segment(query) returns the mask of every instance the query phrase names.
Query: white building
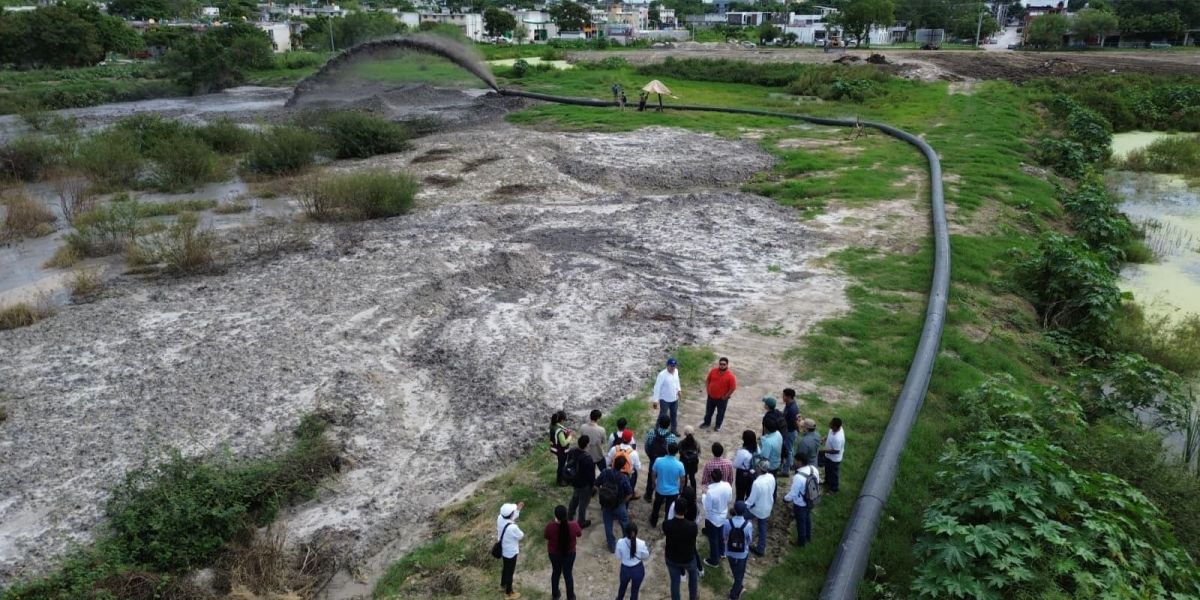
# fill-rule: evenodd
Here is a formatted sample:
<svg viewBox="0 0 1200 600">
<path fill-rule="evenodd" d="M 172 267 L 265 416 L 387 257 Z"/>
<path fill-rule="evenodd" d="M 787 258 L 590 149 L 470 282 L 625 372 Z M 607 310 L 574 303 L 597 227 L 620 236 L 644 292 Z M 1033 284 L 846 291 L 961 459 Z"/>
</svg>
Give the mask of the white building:
<svg viewBox="0 0 1200 600">
<path fill-rule="evenodd" d="M 558 36 L 558 31 L 557 27 L 550 17 L 548 12 L 536 10 L 517 10 L 513 13 L 518 24 L 524 24 L 526 31 L 526 37 L 521 40 L 514 40 L 514 42 L 522 43 L 543 42 Z"/>
<path fill-rule="evenodd" d="M 215 18 L 219 17 L 220 12 L 219 8 L 210 6 L 205 6 L 201 8 L 201 16 L 209 18 Z"/>
<path fill-rule="evenodd" d="M 288 51 L 292 49 L 292 29 L 290 23 L 282 22 L 257 22 L 253 24 L 258 28 L 266 32 L 271 39 L 275 52 L 279 53 Z"/>
<path fill-rule="evenodd" d="M 485 33 L 483 16 L 478 13 L 421 13 L 420 18 L 421 23 L 430 22 L 453 25 L 459 29 L 467 38 L 477 42 L 484 39 Z"/>
</svg>

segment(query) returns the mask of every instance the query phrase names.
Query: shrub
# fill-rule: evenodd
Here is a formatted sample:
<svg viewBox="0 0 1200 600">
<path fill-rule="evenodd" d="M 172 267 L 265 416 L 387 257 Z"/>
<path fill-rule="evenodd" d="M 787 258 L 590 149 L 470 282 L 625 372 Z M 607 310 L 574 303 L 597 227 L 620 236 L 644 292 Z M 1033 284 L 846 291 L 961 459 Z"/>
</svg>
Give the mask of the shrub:
<svg viewBox="0 0 1200 600">
<path fill-rule="evenodd" d="M 527 75 L 532 68 L 529 62 L 523 59 L 517 59 L 514 63 L 509 73 L 510 76 L 516 78 L 521 78 Z"/>
<path fill-rule="evenodd" d="M 1176 430 L 1180 429 L 1186 414 L 1189 400 L 1184 383 L 1177 374 L 1136 354 L 1121 353 L 1111 357 L 1100 367 L 1079 373 L 1075 378 L 1080 390 L 1081 404 L 1088 421 L 1095 421 L 1112 415 L 1136 424 L 1142 416 L 1152 417 L 1158 426 Z"/>
<path fill-rule="evenodd" d="M 126 201 L 95 209 L 79 215 L 75 222 L 76 230 L 67 234 L 64 239 L 75 255 L 81 257 L 91 257 L 106 256 L 120 253 L 136 241 L 141 232 L 138 222 L 138 204 L 133 201 Z"/>
<path fill-rule="evenodd" d="M 1084 176 L 1075 190 L 1062 196 L 1062 202 L 1068 213 L 1071 223 L 1078 233 L 1092 249 L 1117 256 L 1124 253 L 1117 250 L 1128 246 L 1132 238 L 1132 226 L 1128 218 L 1118 210 L 1116 199 L 1109 192 L 1101 177 L 1091 172 Z"/>
<path fill-rule="evenodd" d="M 94 298 L 100 290 L 103 283 L 98 271 L 81 269 L 74 272 L 69 282 L 69 287 L 72 300 L 77 303 L 86 302 Z"/>
<path fill-rule="evenodd" d="M 21 136 L 0 147 L 0 180 L 7 180 L 33 182 L 39 180 L 44 172 L 61 162 L 63 151 L 62 146 L 52 138 L 37 136 Z"/>
<path fill-rule="evenodd" d="M 1116 275 L 1111 266 L 1114 260 L 1088 248 L 1082 240 L 1056 233 L 1043 235 L 1035 254 L 1021 262 L 1018 269 L 1018 278 L 1036 307 L 1045 327 L 1070 329 L 1091 343 L 1101 343 L 1106 340 L 1114 325 L 1115 312 L 1119 306 L 1121 294 L 1116 284 Z"/>
<path fill-rule="evenodd" d="M 206 144 L 197 138 L 180 136 L 171 139 L 168 143 L 159 144 L 151 148 L 148 156 L 154 163 L 152 179 L 156 188 L 165 191 L 185 191 L 194 189 L 199 184 L 220 180 L 224 175 L 225 169 L 219 156 Z"/>
<path fill-rule="evenodd" d="M 75 265 L 83 259 L 76 247 L 69 244 L 60 246 L 51 257 L 41 266 L 48 269 L 53 268 L 64 269 Z"/>
<path fill-rule="evenodd" d="M 244 163 L 245 168 L 250 172 L 269 175 L 285 174 L 298 172 L 310 166 L 314 160 L 314 154 L 321 148 L 321 141 L 318 134 L 301 128 L 286 126 L 277 126 L 256 136 Z"/>
<path fill-rule="evenodd" d="M 339 159 L 364 158 L 376 155 L 398 152 L 408 147 L 409 131 L 402 125 L 374 116 L 355 112 L 343 111 L 334 113 L 325 118 L 323 128 L 335 157 Z"/>
<path fill-rule="evenodd" d="M 48 305 L 40 304 L 32 304 L 22 302 L 0 309 L 0 330 L 8 330 L 28 326 L 53 315 L 54 311 Z"/>
<path fill-rule="evenodd" d="M 144 154 L 149 152 L 155 147 L 166 142 L 195 135 L 195 128 L 182 122 L 161 117 L 157 115 L 145 113 L 140 113 L 123 119 L 115 124 L 113 128 L 118 131 L 132 135 L 134 145 L 139 153 Z"/>
<path fill-rule="evenodd" d="M 56 221 L 55 214 L 24 193 L 19 193 L 2 199 L 2 203 L 7 207 L 4 225 L 6 231 L 16 235 L 39 237 L 55 231 L 51 225 Z"/>
<path fill-rule="evenodd" d="M 84 173 L 91 180 L 104 187 L 113 188 L 126 188 L 135 186 L 144 166 L 143 154 L 139 149 L 140 142 L 137 133 L 120 127 L 116 127 L 89 136 L 79 144 L 72 160 L 74 166 Z"/>
<path fill-rule="evenodd" d="M 227 118 L 220 118 L 196 129 L 196 135 L 215 151 L 225 154 L 236 154 L 248 151 L 253 141 L 253 133 Z"/>
<path fill-rule="evenodd" d="M 309 217 L 320 221 L 360 220 L 391 217 L 406 213 L 410 210 L 419 187 L 415 179 L 405 173 L 394 173 L 380 169 L 340 175 L 324 179 L 313 179 L 302 193 L 301 198 L 302 207 Z"/>
<path fill-rule="evenodd" d="M 1157 140 L 1145 148 L 1133 151 L 1126 157 L 1120 166 L 1127 170 L 1200 176 L 1200 136 L 1186 136 Z"/>
<path fill-rule="evenodd" d="M 1117 350 L 1139 354 L 1183 376 L 1200 375 L 1200 315 L 1191 314 L 1177 320 L 1168 315 L 1148 316 L 1139 305 L 1131 302 L 1123 302 L 1111 346 Z"/>
<path fill-rule="evenodd" d="M 1036 157 L 1038 161 L 1064 176 L 1073 178 L 1082 176 L 1086 172 L 1090 165 L 1086 158 L 1087 154 L 1083 146 L 1077 142 L 1066 139 L 1048 137 L 1041 139 L 1036 148 Z"/>
<path fill-rule="evenodd" d="M 52 180 L 52 185 L 59 200 L 60 211 L 68 223 L 74 223 L 77 216 L 92 209 L 95 203 L 95 196 L 86 179 L 66 174 L 61 174 Z"/>
<path fill-rule="evenodd" d="M 164 272 L 177 276 L 212 273 L 217 267 L 217 240 L 212 231 L 198 231 L 199 220 L 195 213 L 183 213 L 167 230 L 142 237 L 129 250 L 130 263 L 137 265 L 162 264 Z"/>
</svg>

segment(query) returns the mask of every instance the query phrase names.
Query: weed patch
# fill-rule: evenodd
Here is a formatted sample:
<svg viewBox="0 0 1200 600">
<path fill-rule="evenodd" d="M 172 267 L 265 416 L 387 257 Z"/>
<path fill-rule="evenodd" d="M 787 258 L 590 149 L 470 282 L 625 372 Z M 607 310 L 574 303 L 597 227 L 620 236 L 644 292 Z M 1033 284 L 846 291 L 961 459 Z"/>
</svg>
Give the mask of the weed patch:
<svg viewBox="0 0 1200 600">
<path fill-rule="evenodd" d="M 1134 150 L 1120 163 L 1120 167 L 1128 170 L 1178 174 L 1195 177 L 1200 176 L 1200 136 L 1186 136 L 1182 137 L 1157 140 L 1145 148 Z"/>
<path fill-rule="evenodd" d="M 64 151 L 60 143 L 51 137 L 29 135 L 16 138 L 0 147 L 0 180 L 33 182 L 39 180 L 45 172 L 62 162 Z"/>
<path fill-rule="evenodd" d="M 227 118 L 220 118 L 196 129 L 196 135 L 214 151 L 224 154 L 237 154 L 247 151 L 253 142 L 253 133 Z"/>
<path fill-rule="evenodd" d="M 161 264 L 165 273 L 176 276 L 204 274 L 214 272 L 218 267 L 218 249 L 216 236 L 210 231 L 202 231 L 198 230 L 199 218 L 193 213 L 182 213 L 170 227 L 164 231 L 141 237 L 128 251 L 128 259 L 133 266 L 144 266 Z"/>
<path fill-rule="evenodd" d="M 103 187 L 116 189 L 134 187 L 145 166 L 145 161 L 139 147 L 140 140 L 135 132 L 119 127 L 114 127 L 91 135 L 79 143 L 71 163 L 92 181 Z"/>
<path fill-rule="evenodd" d="M 36 201 L 25 194 L 19 193 L 3 199 L 3 204 L 6 208 L 6 214 L 4 222 L 5 233 L 9 235 L 36 237 L 47 235 L 55 230 L 52 225 L 56 220 L 55 215 Z"/>
<path fill-rule="evenodd" d="M 219 156 L 203 141 L 193 136 L 179 136 L 154 146 L 147 152 L 147 156 L 153 163 L 152 183 L 156 189 L 170 192 L 189 191 L 201 184 L 220 180 L 224 178 L 226 169 Z"/>
<path fill-rule="evenodd" d="M 402 173 L 394 173 L 384 170 L 370 170 L 324 178 L 313 178 L 301 196 L 302 207 L 308 217 L 322 221 L 362 220 L 392 217 L 408 212 L 412 207 L 418 188 L 417 182 L 409 175 Z"/>
<path fill-rule="evenodd" d="M 301 128 L 285 126 L 278 126 L 256 135 L 243 164 L 245 169 L 252 173 L 267 175 L 293 174 L 302 171 L 313 164 L 315 155 L 321 147 L 321 141 L 318 134 Z"/>
<path fill-rule="evenodd" d="M 366 158 L 372 156 L 398 152 L 407 149 L 411 135 L 406 126 L 374 116 L 356 112 L 343 111 L 331 114 L 323 119 L 321 128 L 336 159 Z"/>
<path fill-rule="evenodd" d="M 99 273 L 93 270 L 80 269 L 73 273 L 68 285 L 72 301 L 76 303 L 82 303 L 89 302 L 95 299 L 102 287 L 103 283 Z"/>
<path fill-rule="evenodd" d="M 45 304 L 18 303 L 4 308 L 0 308 L 0 330 L 9 330 L 29 326 L 54 314 L 54 310 Z"/>
</svg>

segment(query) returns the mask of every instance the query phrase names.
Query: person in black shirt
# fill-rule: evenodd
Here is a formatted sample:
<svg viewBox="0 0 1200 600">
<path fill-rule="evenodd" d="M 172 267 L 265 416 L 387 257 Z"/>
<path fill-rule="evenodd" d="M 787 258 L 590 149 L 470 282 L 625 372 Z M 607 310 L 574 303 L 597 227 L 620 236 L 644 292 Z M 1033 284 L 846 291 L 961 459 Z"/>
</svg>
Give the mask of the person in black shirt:
<svg viewBox="0 0 1200 600">
<path fill-rule="evenodd" d="M 576 461 L 575 477 L 572 483 L 574 490 L 568 509 L 568 514 L 573 516 L 578 508 L 577 521 L 581 528 L 587 528 L 591 523 L 586 518 L 587 509 L 590 502 L 595 482 L 595 464 L 586 449 L 591 440 L 588 435 L 582 435 L 578 441 L 578 448 L 572 450 L 572 454 L 568 458 L 568 463 L 572 460 Z"/>
<path fill-rule="evenodd" d="M 689 600 L 697 600 L 699 572 L 696 563 L 696 544 L 698 533 L 698 527 L 694 520 L 688 519 L 685 510 L 675 510 L 675 518 L 666 520 L 662 526 L 666 541 L 665 554 L 665 561 L 670 579 L 671 600 L 680 600 L 681 578 L 685 572 L 688 577 Z"/>
</svg>

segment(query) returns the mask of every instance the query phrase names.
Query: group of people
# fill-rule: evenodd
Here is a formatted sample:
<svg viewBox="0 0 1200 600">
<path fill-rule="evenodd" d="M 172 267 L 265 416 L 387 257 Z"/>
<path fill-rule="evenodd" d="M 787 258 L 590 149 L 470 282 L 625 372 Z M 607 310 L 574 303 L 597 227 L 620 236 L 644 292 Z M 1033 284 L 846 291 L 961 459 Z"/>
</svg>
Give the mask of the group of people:
<svg viewBox="0 0 1200 600">
<path fill-rule="evenodd" d="M 618 105 L 623 112 L 627 105 L 627 97 L 622 85 L 615 83 L 611 86 L 611 90 L 613 97 L 613 102 Z M 649 99 L 650 91 L 640 90 L 636 109 L 640 112 L 645 111 Z M 661 95 L 659 95 L 659 99 L 657 111 L 661 112 L 663 108 Z"/>
<path fill-rule="evenodd" d="M 586 517 L 593 496 L 599 503 L 608 551 L 621 563 L 617 599 L 637 600 L 650 552 L 630 517 L 631 502 L 640 498 L 651 505 L 648 524 L 658 529 L 660 513 L 672 600 L 680 600 L 682 581 L 687 580 L 690 600 L 695 600 L 704 567 L 719 568 L 722 557 L 728 561 L 734 582 L 727 597 L 734 600 L 741 596 L 749 555 L 763 556 L 766 552 L 768 523 L 778 497 L 779 480 L 793 477 L 783 499 L 790 507 L 797 533 L 791 544 L 802 547 L 812 540 L 812 510 L 822 495 L 839 492 L 839 469 L 845 453 L 845 435 L 840 418 L 832 418 L 826 436 L 817 435 L 815 420 L 801 417 L 794 389 L 784 389 L 782 410 L 773 396 L 764 397 L 761 431 L 745 430 L 731 460 L 720 442 L 710 444 L 711 457 L 700 467 L 701 448 L 690 425 L 678 433 L 678 404 L 683 397 L 676 360 L 671 357 L 656 379 L 651 400 L 659 415 L 642 448 L 649 464 L 640 457 L 635 435 L 624 418 L 618 420 L 611 434 L 600 425 L 602 411 L 592 409 L 588 423 L 575 432 L 568 427 L 566 412 L 558 411 L 550 418 L 550 449 L 557 459 L 557 485 L 573 489 L 568 505 L 558 505 L 543 532 L 552 568 L 551 589 L 554 600 L 560 599 L 560 581 L 565 583 L 566 599 L 575 600 L 573 572 L 577 538 L 593 523 Z M 508 599 L 521 597 L 513 588 L 513 576 L 523 534 L 516 521 L 524 504 L 503 504 L 496 522 L 497 545 L 503 558 L 501 585 Z M 738 382 L 724 356 L 706 377 L 706 409 L 700 427 L 719 432 Z M 708 555 L 702 558 L 696 543 L 700 533 L 708 539 Z M 637 481 L 645 470 L 644 495 L 637 494 Z M 621 524 L 619 539 L 614 524 Z"/>
</svg>

